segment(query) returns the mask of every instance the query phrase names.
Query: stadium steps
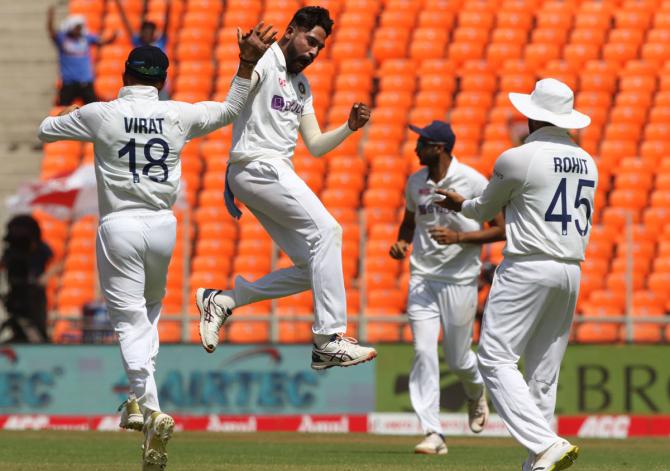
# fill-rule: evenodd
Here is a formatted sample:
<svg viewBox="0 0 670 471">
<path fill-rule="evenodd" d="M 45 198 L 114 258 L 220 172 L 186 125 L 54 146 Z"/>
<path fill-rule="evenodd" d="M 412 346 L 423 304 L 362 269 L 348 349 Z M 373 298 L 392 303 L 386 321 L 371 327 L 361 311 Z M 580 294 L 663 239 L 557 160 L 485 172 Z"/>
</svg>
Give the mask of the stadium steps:
<svg viewBox="0 0 670 471">
<path fill-rule="evenodd" d="M 3 13 L 0 17 L 0 62 L 3 66 L 0 70 L 0 140 L 3 163 L 0 172 L 0 224 L 4 224 L 7 217 L 4 203 L 5 197 L 13 193 L 19 183 L 37 177 L 42 156 L 36 136 L 37 126 L 50 107 L 54 96 L 54 81 L 57 74 L 56 52 L 49 40 L 46 30 L 46 12 L 50 2 L 46 0 L 32 0 L 28 2 L 17 2 L 10 0 L 0 0 L 0 9 Z M 57 18 L 62 18 L 66 11 L 62 7 Z"/>
</svg>

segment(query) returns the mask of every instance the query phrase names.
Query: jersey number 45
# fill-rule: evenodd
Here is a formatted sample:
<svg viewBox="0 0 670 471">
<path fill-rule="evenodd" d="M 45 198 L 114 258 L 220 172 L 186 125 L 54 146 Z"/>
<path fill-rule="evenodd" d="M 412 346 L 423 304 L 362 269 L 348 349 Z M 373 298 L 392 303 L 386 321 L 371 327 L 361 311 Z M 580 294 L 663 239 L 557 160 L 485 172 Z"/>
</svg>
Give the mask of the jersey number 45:
<svg viewBox="0 0 670 471">
<path fill-rule="evenodd" d="M 567 194 L 567 183 L 566 178 L 562 178 L 558 186 L 550 204 L 545 214 L 545 221 L 552 222 L 560 222 L 562 235 L 568 235 L 568 223 L 573 221 L 572 215 L 568 213 Z M 583 226 L 576 217 L 574 222 L 577 232 L 582 236 L 587 235 L 592 212 L 592 199 L 582 196 L 582 192 L 583 188 L 595 188 L 595 181 L 583 179 L 579 179 L 573 207 L 578 210 L 581 206 L 585 206 L 586 218 Z M 560 212 L 555 212 L 559 204 L 560 202 Z"/>
</svg>

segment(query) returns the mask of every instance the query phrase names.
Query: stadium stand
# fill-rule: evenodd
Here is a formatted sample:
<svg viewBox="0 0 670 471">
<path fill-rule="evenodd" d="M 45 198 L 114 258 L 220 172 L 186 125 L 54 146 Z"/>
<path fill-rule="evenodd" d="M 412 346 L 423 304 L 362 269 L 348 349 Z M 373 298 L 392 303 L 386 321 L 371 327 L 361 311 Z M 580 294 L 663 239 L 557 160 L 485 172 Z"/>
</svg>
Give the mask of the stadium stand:
<svg viewBox="0 0 670 471">
<path fill-rule="evenodd" d="M 316 63 L 306 71 L 314 92 L 316 111 L 322 127 L 334 126 L 346 119 L 351 101 L 362 100 L 375 105 L 369 126 L 322 159 L 313 159 L 300 142 L 295 151 L 295 168 L 344 227 L 343 257 L 350 313 L 359 315 L 349 328 L 373 342 L 410 338 L 402 317 L 408 281 L 408 264 L 391 260 L 387 255 L 402 215 L 404 181 L 419 165 L 414 153 L 415 138 L 407 129 L 408 122 L 424 125 L 434 119 L 448 119 L 458 135 L 454 154 L 487 175 L 500 152 L 520 141 L 512 130 L 521 119 L 507 100 L 507 91 L 530 92 L 537 78 L 551 76 L 568 83 L 576 92 L 576 107 L 592 117 L 592 125 L 574 136 L 598 160 L 600 179 L 590 245 L 584 271 L 574 339 L 580 342 L 670 342 L 670 327 L 664 325 L 670 305 L 670 225 L 666 225 L 670 201 L 670 0 L 325 0 L 317 3 L 330 9 L 335 22 L 334 34 Z M 180 232 L 189 236 L 178 245 L 170 270 L 165 313 L 189 312 L 188 328 L 178 317 L 165 318 L 161 327 L 163 341 L 198 340 L 191 294 L 198 285 L 231 286 L 237 274 L 253 279 L 291 262 L 274 250 L 271 240 L 249 212 L 237 223 L 225 211 L 222 190 L 232 130 L 228 127 L 204 139 L 191 141 L 182 154 L 189 211 L 179 210 Z M 301 3 L 296 0 L 173 0 L 170 40 L 172 98 L 187 101 L 224 98 L 236 65 L 235 26 L 252 27 L 260 18 L 282 30 Z M 85 218 L 69 225 L 37 212 L 47 239 L 66 264 L 61 282 L 48 287 L 53 311 L 76 317 L 81 303 L 94 296 L 93 219 Z M 309 341 L 311 294 L 307 293 L 239 309 L 223 336 L 230 342 Z M 110 100 L 121 85 L 119 74 L 130 44 L 125 35 L 117 44 L 102 49 L 96 59 L 97 93 Z M 41 178 L 72 169 L 92 159 L 92 149 L 74 142 L 45 145 Z M 123 31 L 113 1 L 70 0 L 70 12 L 84 14 L 92 31 Z M 122 0 L 131 22 L 138 25 L 143 15 L 162 23 L 167 0 L 141 0 Z M 496 264 L 501 259 L 501 243 L 484 250 L 484 258 Z M 55 322 L 56 340 L 66 341 L 71 325 Z M 631 312 L 635 323 L 627 322 L 624 313 Z"/>
</svg>

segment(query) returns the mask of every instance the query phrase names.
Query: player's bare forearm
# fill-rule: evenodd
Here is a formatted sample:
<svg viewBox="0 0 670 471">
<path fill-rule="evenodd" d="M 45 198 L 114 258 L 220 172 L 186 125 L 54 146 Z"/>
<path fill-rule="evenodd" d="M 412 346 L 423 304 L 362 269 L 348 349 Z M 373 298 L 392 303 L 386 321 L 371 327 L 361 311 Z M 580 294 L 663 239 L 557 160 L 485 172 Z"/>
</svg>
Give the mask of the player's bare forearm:
<svg viewBox="0 0 670 471">
<path fill-rule="evenodd" d="M 462 233 L 461 237 L 461 241 L 465 243 L 475 243 L 482 244 L 503 241 L 506 239 L 505 233 L 504 220 L 502 213 L 498 213 L 489 223 L 489 227 L 481 230 Z"/>
<path fill-rule="evenodd" d="M 398 236 L 398 240 L 407 242 L 409 245 L 412 242 L 414 235 L 416 225 L 415 220 L 415 214 L 412 212 L 406 209 L 399 229 Z"/>
<path fill-rule="evenodd" d="M 398 236 L 397 240 L 406 242 L 411 245 L 414 236 L 415 226 L 413 225 L 409 226 L 409 225 L 402 224 L 399 229 Z"/>
<path fill-rule="evenodd" d="M 504 228 L 495 226 L 497 227 L 492 227 L 478 231 L 464 232 L 460 233 L 460 243 L 483 244 L 506 240 L 505 239 L 505 233 Z"/>
<path fill-rule="evenodd" d="M 255 64 L 240 61 L 239 68 L 238 66 L 237 76 L 244 79 L 251 79 L 254 69 Z"/>
</svg>

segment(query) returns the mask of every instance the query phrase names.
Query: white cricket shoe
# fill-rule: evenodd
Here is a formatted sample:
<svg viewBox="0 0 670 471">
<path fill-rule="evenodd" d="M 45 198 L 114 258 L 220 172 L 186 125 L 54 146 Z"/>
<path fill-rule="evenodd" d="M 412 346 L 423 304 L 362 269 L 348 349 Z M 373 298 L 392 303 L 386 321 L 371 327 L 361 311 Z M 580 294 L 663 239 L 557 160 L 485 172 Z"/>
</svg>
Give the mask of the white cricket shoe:
<svg viewBox="0 0 670 471">
<path fill-rule="evenodd" d="M 469 426 L 473 433 L 481 433 L 486 425 L 489 417 L 489 410 L 484 388 L 479 399 L 472 400 L 468 400 L 468 409 Z"/>
<path fill-rule="evenodd" d="M 418 444 L 415 447 L 415 454 L 444 455 L 448 453 L 448 449 L 444 439 L 442 436 L 435 432 L 431 432 Z"/>
<path fill-rule="evenodd" d="M 119 427 L 125 429 L 130 430 L 141 431 L 144 424 L 144 420 L 137 401 L 133 398 L 129 398 L 120 405 L 118 409 L 121 413 Z"/>
<path fill-rule="evenodd" d="M 234 299 L 225 291 L 210 289 L 198 288 L 196 292 L 196 302 L 200 315 L 199 331 L 201 342 L 204 348 L 208 353 L 212 353 L 217 347 L 219 340 L 219 330 L 231 314 L 234 306 Z M 223 302 L 216 302 L 215 297 L 222 294 Z"/>
<path fill-rule="evenodd" d="M 143 471 L 154 471 L 166 469 L 167 461 L 167 444 L 171 437 L 175 427 L 175 423 L 172 417 L 161 412 L 153 412 L 147 421 L 144 425 L 143 465 Z"/>
<path fill-rule="evenodd" d="M 311 369 L 322 370 L 336 366 L 341 367 L 347 367 L 373 360 L 377 355 L 375 348 L 360 346 L 355 339 L 349 337 L 345 337 L 341 334 L 334 334 L 330 337 L 329 341 L 319 348 L 316 344 L 313 345 Z"/>
<path fill-rule="evenodd" d="M 559 471 L 569 468 L 575 461 L 578 457 L 580 451 L 579 447 L 573 445 L 564 439 L 560 439 L 539 455 L 538 455 L 532 467 L 532 471 Z"/>
</svg>

